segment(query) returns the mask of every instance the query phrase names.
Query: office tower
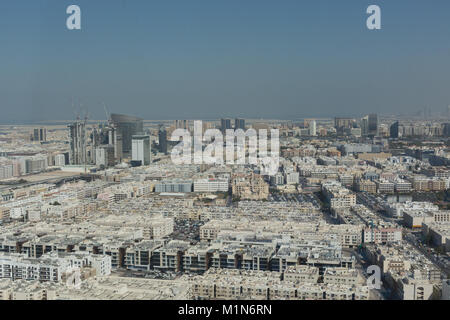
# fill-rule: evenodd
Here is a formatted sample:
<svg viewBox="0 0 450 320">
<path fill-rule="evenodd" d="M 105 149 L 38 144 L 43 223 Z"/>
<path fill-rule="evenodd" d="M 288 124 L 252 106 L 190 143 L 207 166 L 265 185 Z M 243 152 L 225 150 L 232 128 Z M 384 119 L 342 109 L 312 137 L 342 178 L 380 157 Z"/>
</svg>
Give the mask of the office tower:
<svg viewBox="0 0 450 320">
<path fill-rule="evenodd" d="M 121 153 L 124 157 L 128 157 L 131 155 L 132 147 L 132 136 L 144 133 L 143 132 L 143 119 L 131 116 L 124 115 L 118 114 L 111 114 L 111 121 L 116 132 L 116 145 L 120 136 L 121 140 L 121 146 L 117 146 L 117 148 L 121 148 Z M 120 155 L 118 151 L 116 151 L 116 156 L 119 157 Z"/>
<path fill-rule="evenodd" d="M 40 141 L 39 134 L 39 129 L 34 129 L 33 136 L 32 135 L 33 141 Z"/>
<path fill-rule="evenodd" d="M 365 136 L 374 137 L 378 135 L 378 118 L 377 114 L 370 114 L 361 119 L 361 124 L 362 134 Z"/>
<path fill-rule="evenodd" d="M 175 129 L 184 129 L 189 130 L 189 125 L 188 120 L 175 120 L 175 125 L 174 123 Z"/>
<path fill-rule="evenodd" d="M 309 123 L 309 132 L 310 136 L 316 136 L 316 122 L 317 121 L 313 120 Z"/>
<path fill-rule="evenodd" d="M 132 140 L 132 164 L 137 166 L 142 165 L 149 165 L 151 162 L 151 153 L 150 136 L 146 135 L 133 135 Z"/>
<path fill-rule="evenodd" d="M 237 129 L 241 129 L 245 131 L 245 120 L 243 119 L 236 118 L 235 121 L 235 125 L 234 129 L 237 130 Z"/>
<path fill-rule="evenodd" d="M 45 142 L 46 140 L 47 129 L 45 128 L 35 128 L 33 132 L 33 141 Z"/>
<path fill-rule="evenodd" d="M 443 128 L 442 132 L 443 136 L 448 137 L 450 137 L 450 123 L 445 123 L 441 126 L 443 126 Z"/>
<path fill-rule="evenodd" d="M 341 136 L 343 135 L 355 126 L 355 120 L 351 118 L 344 118 L 336 117 L 334 122 L 335 122 L 334 128 L 335 127 L 337 135 Z"/>
<path fill-rule="evenodd" d="M 361 119 L 361 121 L 360 126 L 361 124 L 361 131 L 363 136 L 367 136 L 368 134 L 368 116 L 367 116 Z"/>
<path fill-rule="evenodd" d="M 159 151 L 162 153 L 167 154 L 167 132 L 164 127 L 165 126 L 160 125 L 158 133 L 159 145 Z"/>
<path fill-rule="evenodd" d="M 373 137 L 378 135 L 378 115 L 376 114 L 369 114 L 368 117 L 368 135 Z"/>
<path fill-rule="evenodd" d="M 112 145 L 104 145 L 97 147 L 95 150 L 96 153 L 95 158 L 96 162 L 94 163 L 98 166 L 102 166 L 107 167 L 113 166 L 115 163 L 114 146 Z"/>
<path fill-rule="evenodd" d="M 335 128 L 336 128 L 342 127 L 349 128 L 353 127 L 353 124 L 355 120 L 351 118 L 344 118 L 336 117 L 335 120 Z"/>
<path fill-rule="evenodd" d="M 119 163 L 122 161 L 123 157 L 123 152 L 122 148 L 123 144 L 122 139 L 122 135 L 117 132 L 117 130 L 115 130 L 113 131 L 114 135 L 113 133 L 114 140 L 113 138 L 114 154 L 115 160 L 118 164 Z"/>
<path fill-rule="evenodd" d="M 70 139 L 70 153 L 69 157 L 71 165 L 77 165 L 86 164 L 86 131 L 85 122 L 78 121 L 73 123 L 68 126 L 70 131 L 69 133 Z"/>
<path fill-rule="evenodd" d="M 394 139 L 398 139 L 399 137 L 399 122 L 397 121 L 390 126 L 390 137 Z"/>
<path fill-rule="evenodd" d="M 231 124 L 231 120 L 229 119 L 221 119 L 221 130 L 223 134 L 226 134 L 226 130 L 228 129 L 232 129 Z"/>
</svg>

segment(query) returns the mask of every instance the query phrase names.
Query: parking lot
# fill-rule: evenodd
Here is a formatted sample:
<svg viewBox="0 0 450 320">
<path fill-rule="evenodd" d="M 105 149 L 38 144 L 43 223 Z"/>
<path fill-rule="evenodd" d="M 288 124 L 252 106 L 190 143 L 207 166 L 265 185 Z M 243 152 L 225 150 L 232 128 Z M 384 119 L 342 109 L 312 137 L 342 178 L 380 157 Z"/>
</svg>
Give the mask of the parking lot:
<svg viewBox="0 0 450 320">
<path fill-rule="evenodd" d="M 313 204 L 315 206 L 320 207 L 320 204 L 318 200 L 314 194 L 309 194 L 305 193 L 299 194 L 278 194 L 274 193 L 269 195 L 268 199 L 269 201 L 278 202 L 285 202 L 298 203 L 309 202 Z"/>
</svg>

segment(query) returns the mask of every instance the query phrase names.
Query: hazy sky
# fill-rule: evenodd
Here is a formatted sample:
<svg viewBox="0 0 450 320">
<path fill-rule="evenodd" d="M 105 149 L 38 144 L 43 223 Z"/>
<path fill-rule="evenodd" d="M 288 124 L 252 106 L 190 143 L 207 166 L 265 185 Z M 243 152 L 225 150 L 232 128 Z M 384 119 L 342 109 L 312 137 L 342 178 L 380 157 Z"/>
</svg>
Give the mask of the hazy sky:
<svg viewBox="0 0 450 320">
<path fill-rule="evenodd" d="M 363 0 L 153 0 L 0 0 L 0 123 L 21 122 L 74 118 L 76 111 L 72 107 L 72 96 L 77 104 L 81 101 L 93 119 L 105 119 L 102 102 L 107 104 L 109 111 L 131 114 L 150 119 L 200 119 L 239 116 L 257 118 L 292 118 L 349 115 L 362 115 L 371 111 L 388 114 L 413 113 L 427 105 L 437 112 L 443 111 L 450 102 L 450 0 L 397 0 L 393 1 Z M 71 4 L 80 5 L 82 12 L 82 31 L 69 31 L 66 27 L 66 7 Z M 366 27 L 366 8 L 372 3 L 382 8 L 382 31 L 369 31 Z"/>
</svg>

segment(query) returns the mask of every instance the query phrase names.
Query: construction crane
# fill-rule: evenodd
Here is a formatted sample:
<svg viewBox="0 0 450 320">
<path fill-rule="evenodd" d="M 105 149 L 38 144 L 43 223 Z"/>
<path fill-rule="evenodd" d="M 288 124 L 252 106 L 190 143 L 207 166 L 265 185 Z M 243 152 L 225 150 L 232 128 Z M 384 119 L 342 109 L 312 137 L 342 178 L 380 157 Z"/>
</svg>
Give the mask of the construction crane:
<svg viewBox="0 0 450 320">
<path fill-rule="evenodd" d="M 106 119 L 109 123 L 110 118 L 107 108 L 107 107 L 105 102 L 102 102 L 104 109 L 106 117 Z"/>
<path fill-rule="evenodd" d="M 89 116 L 87 108 L 85 111 L 84 119 L 83 117 L 84 123 L 84 141 L 83 154 L 84 160 L 83 158 L 84 168 L 84 172 L 86 175 L 87 171 L 87 135 L 86 137 L 87 131 L 87 123 Z M 80 103 L 80 108 L 82 108 L 82 106 Z"/>
</svg>

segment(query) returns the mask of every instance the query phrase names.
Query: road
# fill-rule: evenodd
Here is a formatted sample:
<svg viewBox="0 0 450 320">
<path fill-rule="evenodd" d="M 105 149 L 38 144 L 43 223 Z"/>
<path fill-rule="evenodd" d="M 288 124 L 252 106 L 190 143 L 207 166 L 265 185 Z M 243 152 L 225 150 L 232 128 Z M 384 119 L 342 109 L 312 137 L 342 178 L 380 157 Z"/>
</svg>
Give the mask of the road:
<svg viewBox="0 0 450 320">
<path fill-rule="evenodd" d="M 361 275 L 366 279 L 368 278 L 368 275 L 366 271 L 370 264 L 355 250 L 353 249 L 343 248 L 342 251 L 345 252 L 349 253 L 356 258 L 357 261 L 356 268 Z M 371 293 L 372 293 L 374 299 L 372 300 L 385 300 L 389 293 L 382 285 L 381 290 L 371 289 Z"/>
<path fill-rule="evenodd" d="M 376 202 L 378 201 L 374 197 L 364 194 L 358 194 L 358 202 L 364 204 L 377 213 L 377 215 L 385 221 L 397 224 L 400 227 L 407 232 L 403 236 L 404 240 L 405 240 L 413 246 L 427 258 L 447 276 L 447 279 L 450 275 L 450 267 L 438 260 L 427 250 L 429 248 L 422 246 L 420 246 L 418 240 L 409 230 L 405 228 L 395 219 L 387 217 L 380 213 L 380 206 Z"/>
<path fill-rule="evenodd" d="M 450 275 L 450 268 L 442 263 L 442 262 L 438 260 L 427 250 L 429 248 L 422 246 L 418 245 L 417 239 L 411 233 L 407 233 L 406 235 L 405 233 L 404 239 L 413 246 L 426 257 L 444 273 L 449 279 Z"/>
</svg>

